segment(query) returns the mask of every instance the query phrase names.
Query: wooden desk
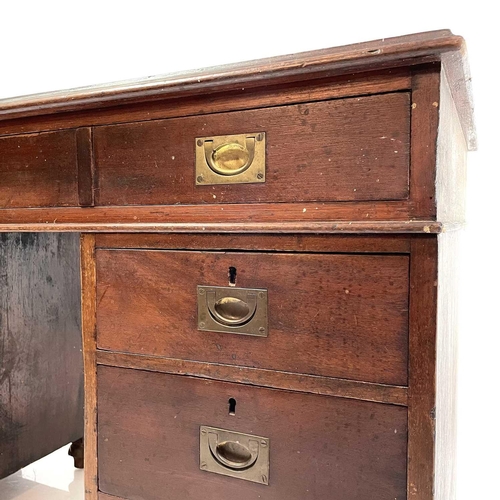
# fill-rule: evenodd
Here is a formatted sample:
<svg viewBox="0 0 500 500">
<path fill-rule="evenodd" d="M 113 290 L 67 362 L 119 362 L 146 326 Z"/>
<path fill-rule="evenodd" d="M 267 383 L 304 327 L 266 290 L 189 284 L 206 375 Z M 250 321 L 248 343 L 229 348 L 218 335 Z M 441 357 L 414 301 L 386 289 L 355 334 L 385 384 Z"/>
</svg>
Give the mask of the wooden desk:
<svg viewBox="0 0 500 500">
<path fill-rule="evenodd" d="M 455 344 L 454 254 L 456 235 L 464 220 L 465 153 L 476 146 L 464 41 L 446 30 L 134 82 L 14 99 L 0 103 L 0 204 L 0 230 L 81 232 L 83 329 L 86 389 L 86 500 L 194 498 L 338 499 L 345 500 L 401 498 L 424 500 L 453 498 L 455 423 Z"/>
</svg>

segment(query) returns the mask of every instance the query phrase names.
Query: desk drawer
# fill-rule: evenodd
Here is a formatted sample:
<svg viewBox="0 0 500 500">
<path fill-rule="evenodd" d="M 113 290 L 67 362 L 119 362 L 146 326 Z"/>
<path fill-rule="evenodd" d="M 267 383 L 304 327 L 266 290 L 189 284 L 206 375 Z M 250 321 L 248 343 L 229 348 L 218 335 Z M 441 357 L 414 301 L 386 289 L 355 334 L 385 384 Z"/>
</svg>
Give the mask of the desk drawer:
<svg viewBox="0 0 500 500">
<path fill-rule="evenodd" d="M 55 132 L 0 137 L 0 208 L 74 206 L 78 205 L 76 130 L 66 130 Z"/>
<path fill-rule="evenodd" d="M 98 425 L 99 489 L 105 493 L 126 499 L 159 500 L 169 499 L 198 500 L 240 499 L 293 500 L 365 500 L 406 499 L 407 409 L 403 407 L 338 398 L 288 392 L 229 383 L 101 366 L 98 371 Z M 200 456 L 204 445 L 200 430 L 201 425 L 267 438 L 269 447 L 267 485 L 222 474 L 201 470 Z M 229 412 L 229 400 L 234 411 Z"/>
<path fill-rule="evenodd" d="M 156 250 L 97 250 L 97 342 L 100 349 L 285 371 L 399 385 L 407 384 L 409 261 L 408 255 L 312 254 L 174 251 Z M 266 337 L 198 330 L 198 285 L 227 287 L 229 268 L 234 268 L 237 289 L 260 289 L 268 291 Z"/>
<path fill-rule="evenodd" d="M 97 127 L 93 130 L 97 181 L 96 204 L 101 205 L 284 202 L 383 200 L 402 200 L 408 197 L 410 116 L 410 96 L 405 92 L 252 110 L 128 124 Z M 196 185 L 195 158 L 198 138 L 246 134 L 256 134 L 265 132 L 265 182 L 245 184 L 227 184 L 227 177 L 218 176 L 226 184 L 208 185 Z"/>
</svg>

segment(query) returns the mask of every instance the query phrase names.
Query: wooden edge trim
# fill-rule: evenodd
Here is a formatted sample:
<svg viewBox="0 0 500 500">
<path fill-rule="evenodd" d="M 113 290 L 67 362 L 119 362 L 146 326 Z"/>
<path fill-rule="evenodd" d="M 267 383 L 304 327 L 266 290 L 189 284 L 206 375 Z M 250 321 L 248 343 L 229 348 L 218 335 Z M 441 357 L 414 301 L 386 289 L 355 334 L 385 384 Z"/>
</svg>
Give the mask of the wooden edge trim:
<svg viewBox="0 0 500 500">
<path fill-rule="evenodd" d="M 82 295 L 82 322 L 84 369 L 85 405 L 85 500 L 97 500 L 98 481 L 97 458 L 97 375 L 96 352 L 96 278 L 95 255 L 95 235 L 87 234 L 81 236 L 81 273 Z"/>
<path fill-rule="evenodd" d="M 343 221 L 317 222 L 251 222 L 183 223 L 179 222 L 165 223 L 133 223 L 64 222 L 28 223 L 0 223 L 0 232 L 84 232 L 145 233 L 166 232 L 189 233 L 238 233 L 242 232 L 257 233 L 292 234 L 313 234 L 394 233 L 400 234 L 409 233 L 440 234 L 443 230 L 443 225 L 439 222 L 428 220 L 417 221 L 355 221 L 351 222 Z"/>
<path fill-rule="evenodd" d="M 78 190 L 79 205 L 83 207 L 94 206 L 94 186 L 95 170 L 93 148 L 93 135 L 91 127 L 83 127 L 76 130 L 77 156 Z"/>
<path fill-rule="evenodd" d="M 278 389 L 354 399 L 405 406 L 407 405 L 407 387 L 395 386 L 310 375 L 297 374 L 293 373 L 228 365 L 133 354 L 102 351 L 97 351 L 97 364 L 123 368 L 130 368 L 156 372 L 190 376 Z"/>
<path fill-rule="evenodd" d="M 438 59 L 447 52 L 460 52 L 464 45 L 463 39 L 447 30 L 441 30 L 356 44 L 229 65 L 188 72 L 130 81 L 7 99 L 0 101 L 0 120 L 19 117 L 87 109 L 131 102 L 137 102 L 172 96 L 182 96 L 228 90 L 243 86 L 247 88 L 264 85 L 268 85 L 285 80 L 307 79 L 310 75 L 328 72 L 339 73 L 343 71 L 359 72 L 368 68 L 395 66 L 399 64 L 411 65 L 419 62 L 423 58 L 433 58 Z"/>
<path fill-rule="evenodd" d="M 414 70 L 412 77 L 411 110 L 411 140 L 410 163 L 410 184 L 411 214 L 413 218 L 423 218 L 436 219 L 436 189 L 435 185 L 436 173 L 436 163 L 439 117 L 440 93 L 440 78 L 441 64 L 434 64 Z"/>
<path fill-rule="evenodd" d="M 408 489 L 408 500 L 434 500 L 434 460 L 436 357 L 437 288 L 437 237 L 430 237 L 424 238 L 414 238 L 411 243 L 410 266 L 409 346 L 408 423 L 408 469 L 407 473 Z"/>
</svg>

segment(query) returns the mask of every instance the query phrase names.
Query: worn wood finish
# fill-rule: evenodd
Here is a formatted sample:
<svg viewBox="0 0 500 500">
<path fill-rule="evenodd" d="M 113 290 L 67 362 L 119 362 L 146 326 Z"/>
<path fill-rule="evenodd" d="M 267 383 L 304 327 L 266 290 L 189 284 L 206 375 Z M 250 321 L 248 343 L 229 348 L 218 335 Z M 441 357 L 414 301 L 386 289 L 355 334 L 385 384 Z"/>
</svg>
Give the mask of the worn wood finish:
<svg viewBox="0 0 500 500">
<path fill-rule="evenodd" d="M 69 234 L 2 233 L 0 240 L 0 477 L 4 477 L 83 436 L 83 382 L 80 328 L 80 300 L 78 236 Z"/>
<path fill-rule="evenodd" d="M 79 206 L 94 206 L 94 190 L 95 176 L 94 172 L 95 168 L 94 164 L 93 151 L 92 129 L 90 127 L 78 128 L 76 132 L 77 148 L 78 182 L 78 190 Z"/>
<path fill-rule="evenodd" d="M 66 130 L 58 132 L 34 134 L 11 137 L 0 137 L 0 208 L 72 206 L 78 205 L 77 190 L 77 170 L 75 130 Z"/>
<path fill-rule="evenodd" d="M 465 222 L 466 176 L 467 144 L 459 120 L 457 108 L 452 97 L 449 83 L 444 72 L 441 73 L 440 96 L 439 127 L 436 165 L 436 185 L 437 219 L 446 223 L 450 221 Z"/>
<path fill-rule="evenodd" d="M 409 435 L 408 456 L 408 500 L 433 500 L 434 480 L 435 421 L 436 371 L 436 319 L 438 274 L 437 273 L 437 236 L 414 238 L 411 246 L 410 269 L 410 316 L 409 349 L 408 428 Z"/>
<path fill-rule="evenodd" d="M 103 492 L 128 498 L 146 498 L 150 500 L 162 500 L 166 498 L 203 498 L 209 500 L 237 497 L 242 500 L 253 499 L 260 495 L 270 500 L 329 499 L 333 496 L 342 500 L 404 498 L 406 486 L 407 410 L 402 407 L 251 387 L 243 385 L 106 367 L 98 367 L 99 418 L 99 489 Z M 199 425 L 208 425 L 270 438 L 270 486 L 264 486 L 201 471 L 199 465 Z M 228 415 L 228 401 L 232 396 L 237 402 L 235 415 Z M 285 426 L 282 415 L 287 415 Z"/>
<path fill-rule="evenodd" d="M 152 102 L 129 103 L 125 106 L 100 107 L 97 109 L 78 111 L 71 113 L 44 115 L 0 121 L 0 135 L 15 134 L 39 131 L 134 122 L 196 115 L 284 105 L 307 102 L 314 102 L 340 98 L 411 90 L 411 71 L 407 68 L 394 68 L 387 70 L 377 70 L 359 74 L 335 75 L 306 81 L 292 82 L 275 85 L 268 85 L 248 91 L 242 88 L 233 91 L 217 92 L 206 95 L 194 96 L 181 99 L 168 98 Z"/>
<path fill-rule="evenodd" d="M 80 248 L 81 252 L 81 274 L 82 290 L 81 303 L 82 317 L 83 351 L 85 383 L 85 500 L 97 500 L 98 481 L 97 460 L 97 390 L 96 339 L 96 280 L 95 257 L 95 236 L 90 234 L 81 236 Z"/>
<path fill-rule="evenodd" d="M 179 358 L 399 385 L 407 383 L 408 257 L 403 255 L 396 256 L 358 255 L 228 253 L 168 251 L 117 251 L 97 250 L 97 346 L 102 349 Z M 263 288 L 268 290 L 269 338 L 198 331 L 197 326 L 197 285 L 228 286 L 228 269 L 232 266 L 237 269 L 237 286 L 244 288 Z"/>
<path fill-rule="evenodd" d="M 161 100 L 168 96 L 183 97 L 195 95 L 244 89 L 249 90 L 264 86 L 274 85 L 362 71 L 415 65 L 427 61 L 442 60 L 448 67 L 448 72 L 455 77 L 454 96 L 456 101 L 461 103 L 461 121 L 471 148 L 475 147 L 475 131 L 472 116 L 468 65 L 465 55 L 465 42 L 461 37 L 455 36 L 448 30 L 441 30 L 309 52 L 206 69 L 201 71 L 100 86 L 8 99 L 0 101 L 0 120 L 78 110 L 88 110 L 121 104 Z"/>
<path fill-rule="evenodd" d="M 439 110 L 440 69 L 439 65 L 431 65 L 425 69 L 414 73 L 412 91 L 412 114 L 411 121 L 412 133 L 410 195 L 414 203 L 412 210 L 412 216 L 416 218 L 425 218 L 434 219 L 436 215 L 435 183 L 436 175 L 436 156 Z"/>
<path fill-rule="evenodd" d="M 266 370 L 244 367 L 201 362 L 124 353 L 119 353 L 97 350 L 97 363 L 103 365 L 182 375 L 186 375 L 224 381 L 242 383 L 257 386 L 301 392 L 355 399 L 405 406 L 407 405 L 407 387 L 369 383 L 336 378 L 297 374 L 272 370 Z"/>
<path fill-rule="evenodd" d="M 254 234 L 241 233 L 237 234 L 181 234 L 177 233 L 163 234 L 134 234 L 96 234 L 96 248 L 124 248 L 198 250 L 245 250 L 302 252 L 369 253 L 410 253 L 410 237 L 406 235 L 337 235 L 333 237 L 323 234 L 298 235 Z"/>
<path fill-rule="evenodd" d="M 94 128 L 95 159 L 98 187 L 96 194 L 96 205 L 186 204 L 201 203 L 219 204 L 223 203 L 393 200 L 406 199 L 408 193 L 410 101 L 407 93 L 372 96 L 255 110 Z M 262 184 L 242 184 L 207 186 L 195 186 L 195 145 L 197 137 L 238 134 L 251 132 L 266 132 L 266 182 Z"/>
<path fill-rule="evenodd" d="M 453 233 L 440 236 L 438 240 L 438 273 L 437 334 L 436 399 L 435 447 L 435 500 L 446 500 L 456 498 L 456 481 L 457 423 L 456 404 L 457 382 L 457 355 L 459 326 L 458 321 L 458 305 L 460 257 L 460 245 L 461 233 Z"/>
</svg>

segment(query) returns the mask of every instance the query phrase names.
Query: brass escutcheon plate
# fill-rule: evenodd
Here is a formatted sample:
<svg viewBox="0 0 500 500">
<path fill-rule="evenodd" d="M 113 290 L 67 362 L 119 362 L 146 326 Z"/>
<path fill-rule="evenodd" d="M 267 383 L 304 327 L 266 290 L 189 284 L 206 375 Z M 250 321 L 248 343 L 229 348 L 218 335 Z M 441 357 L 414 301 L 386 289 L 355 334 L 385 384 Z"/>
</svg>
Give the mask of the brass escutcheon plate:
<svg viewBox="0 0 500 500">
<path fill-rule="evenodd" d="M 266 289 L 253 289 L 230 287 L 197 286 L 198 317 L 198 329 L 204 331 L 220 332 L 264 337 L 268 337 L 268 314 L 267 310 L 268 294 Z"/>
<path fill-rule="evenodd" d="M 200 469 L 206 471 L 253 482 L 265 485 L 269 485 L 270 451 L 270 440 L 266 438 L 207 426 L 200 426 Z"/>
<path fill-rule="evenodd" d="M 260 183 L 265 182 L 265 162 L 266 136 L 265 131 L 245 134 L 195 138 L 196 158 L 196 175 L 195 179 L 196 185 Z"/>
</svg>

